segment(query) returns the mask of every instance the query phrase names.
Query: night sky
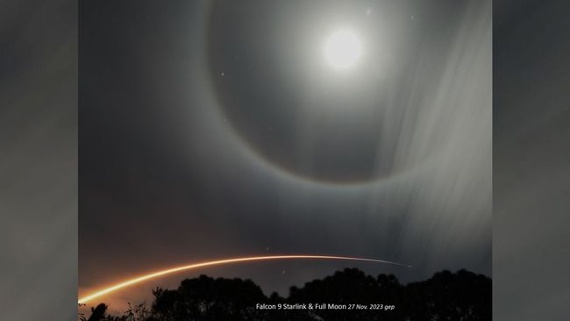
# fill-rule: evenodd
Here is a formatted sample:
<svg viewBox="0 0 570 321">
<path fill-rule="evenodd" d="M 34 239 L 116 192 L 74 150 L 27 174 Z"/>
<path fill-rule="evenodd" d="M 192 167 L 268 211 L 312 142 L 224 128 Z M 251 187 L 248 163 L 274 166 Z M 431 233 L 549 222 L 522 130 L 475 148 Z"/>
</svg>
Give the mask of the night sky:
<svg viewBox="0 0 570 321">
<path fill-rule="evenodd" d="M 425 279 L 438 270 L 464 268 L 491 276 L 492 169 L 492 102 L 491 1 L 436 0 L 424 1 L 282 1 L 136 1 L 82 1 L 80 7 L 79 64 L 79 287 L 80 295 L 125 278 L 176 265 L 229 257 L 282 254 L 318 254 L 368 257 L 412 264 L 412 269 L 363 263 L 301 261 L 245 264 L 194 271 L 126 290 L 107 300 L 118 307 L 121 302 L 148 297 L 153 286 L 175 286 L 182 278 L 203 275 L 252 278 L 268 295 L 275 290 L 286 296 L 288 287 L 322 277 L 344 267 L 357 267 L 371 274 L 393 273 L 403 282 Z M 350 29 L 362 46 L 362 55 L 351 67 L 339 71 L 328 63 L 323 50 L 327 39 L 340 28 Z"/>
</svg>

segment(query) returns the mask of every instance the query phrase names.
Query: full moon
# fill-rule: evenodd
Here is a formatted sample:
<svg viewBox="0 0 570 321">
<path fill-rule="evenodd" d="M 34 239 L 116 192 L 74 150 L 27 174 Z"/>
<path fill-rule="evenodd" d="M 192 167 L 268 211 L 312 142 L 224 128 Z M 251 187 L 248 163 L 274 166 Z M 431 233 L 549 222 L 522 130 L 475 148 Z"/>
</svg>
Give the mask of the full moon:
<svg viewBox="0 0 570 321">
<path fill-rule="evenodd" d="M 328 37 L 325 43 L 324 50 L 326 60 L 328 64 L 337 70 L 345 70 L 355 65 L 359 60 L 362 54 L 362 48 L 361 43 L 357 36 L 353 32 L 346 30 L 339 30 Z"/>
</svg>

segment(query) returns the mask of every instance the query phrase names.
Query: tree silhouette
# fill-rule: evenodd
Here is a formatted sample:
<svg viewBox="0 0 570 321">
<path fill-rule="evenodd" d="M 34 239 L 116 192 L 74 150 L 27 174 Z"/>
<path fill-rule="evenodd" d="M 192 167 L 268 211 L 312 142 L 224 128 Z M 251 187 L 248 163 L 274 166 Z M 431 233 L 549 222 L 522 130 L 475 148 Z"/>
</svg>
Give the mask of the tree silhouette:
<svg viewBox="0 0 570 321">
<path fill-rule="evenodd" d="M 257 320 L 256 303 L 268 301 L 260 287 L 250 280 L 216 278 L 215 279 L 202 275 L 198 278 L 184 280 L 177 290 L 167 290 L 157 289 L 153 292 L 155 300 L 152 306 L 152 312 L 162 320 L 202 320 L 206 321 L 225 320 Z"/>
<path fill-rule="evenodd" d="M 449 271 L 444 271 L 436 273 L 433 277 L 425 281 L 409 284 L 407 288 L 406 298 L 409 298 L 404 303 L 411 320 L 419 320 L 423 317 L 430 316 L 435 320 L 453 320 L 468 321 L 491 320 L 491 304 L 492 294 L 491 279 L 485 276 L 472 273 L 465 270 L 461 270 L 454 274 Z"/>
<path fill-rule="evenodd" d="M 203 275 L 197 278 L 183 280 L 178 288 L 172 290 L 157 288 L 153 290 L 154 300 L 149 309 L 143 304 L 132 306 L 121 316 L 104 316 L 106 305 L 101 304 L 92 310 L 93 314 L 88 321 L 216 321 L 265 320 L 269 321 L 370 320 L 429 321 L 433 320 L 474 321 L 491 320 L 491 278 L 464 270 L 453 273 L 445 270 L 437 273 L 427 280 L 402 285 L 394 275 L 381 274 L 374 278 L 357 269 L 352 268 L 337 272 L 321 280 L 314 280 L 301 287 L 291 287 L 288 298 L 284 298 L 275 293 L 265 296 L 259 286 L 250 280 L 217 278 L 216 279 Z M 317 304 L 325 308 L 282 310 L 272 310 L 256 309 L 256 303 L 269 305 L 302 304 Z M 353 308 L 336 310 L 328 307 L 329 303 Z"/>
<path fill-rule="evenodd" d="M 81 313 L 78 318 L 82 321 L 98 321 L 103 320 L 104 316 L 105 318 L 105 313 L 107 309 L 107 307 L 105 304 L 101 303 L 94 308 L 92 306 L 91 311 L 92 313 L 88 320 Z M 79 304 L 78 303 L 78 307 L 81 307 L 83 305 Z"/>
<path fill-rule="evenodd" d="M 149 309 L 143 304 L 138 304 L 134 306 L 128 303 L 129 308 L 124 313 L 122 316 L 111 316 L 107 315 L 102 321 L 160 321 L 160 319 L 153 315 Z"/>
</svg>

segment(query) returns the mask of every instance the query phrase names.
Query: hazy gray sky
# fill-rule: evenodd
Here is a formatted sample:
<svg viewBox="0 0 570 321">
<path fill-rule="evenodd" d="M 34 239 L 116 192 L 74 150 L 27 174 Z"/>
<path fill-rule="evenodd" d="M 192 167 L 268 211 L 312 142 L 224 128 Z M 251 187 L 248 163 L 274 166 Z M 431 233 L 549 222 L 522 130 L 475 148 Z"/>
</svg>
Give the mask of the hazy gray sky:
<svg viewBox="0 0 570 321">
<path fill-rule="evenodd" d="M 79 286 L 82 293 L 128 276 L 184 263 L 248 255 L 285 254 L 323 254 L 371 257 L 412 264 L 413 270 L 366 264 L 355 265 L 371 274 L 394 273 L 403 281 L 425 279 L 438 270 L 463 268 L 491 275 L 492 56 L 491 47 L 491 6 L 489 1 L 437 1 L 388 1 L 272 2 L 261 1 L 225 2 L 184 2 L 127 4 L 123 2 L 87 3 L 81 7 L 80 53 L 80 165 Z M 203 273 L 219 276 L 252 278 L 267 292 L 287 293 L 289 287 L 326 275 L 347 265 L 339 262 L 315 263 L 300 262 L 252 265 L 192 272 L 157 284 L 174 286 L 181 278 Z M 351 68 L 340 70 L 328 64 L 325 55 L 326 40 L 338 30 L 348 30 L 361 44 L 362 56 Z"/>
</svg>

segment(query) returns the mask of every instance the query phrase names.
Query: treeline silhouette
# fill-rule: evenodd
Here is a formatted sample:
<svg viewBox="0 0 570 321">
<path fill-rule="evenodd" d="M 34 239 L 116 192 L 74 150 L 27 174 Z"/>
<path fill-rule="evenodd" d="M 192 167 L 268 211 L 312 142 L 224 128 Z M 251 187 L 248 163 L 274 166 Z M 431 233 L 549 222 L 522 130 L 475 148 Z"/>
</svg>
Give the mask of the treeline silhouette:
<svg viewBox="0 0 570 321">
<path fill-rule="evenodd" d="M 291 287 L 288 298 L 284 298 L 275 293 L 267 297 L 252 280 L 213 278 L 203 275 L 197 278 L 183 280 L 177 289 L 171 290 L 157 288 L 153 290 L 154 300 L 150 306 L 142 304 L 132 306 L 121 316 L 106 315 L 106 304 L 101 304 L 93 309 L 88 321 L 218 321 L 265 320 L 269 321 L 316 320 L 376 320 L 429 321 L 433 320 L 466 321 L 491 320 L 491 306 L 492 294 L 491 281 L 489 277 L 464 270 L 460 270 L 455 273 L 444 271 L 436 273 L 428 280 L 402 285 L 394 275 L 381 274 L 374 278 L 357 269 L 351 268 L 336 273 L 321 280 L 315 280 L 307 283 L 301 288 Z M 260 304 L 272 305 L 276 309 L 260 309 Z M 298 309 L 284 309 L 287 304 L 294 305 Z"/>
</svg>

